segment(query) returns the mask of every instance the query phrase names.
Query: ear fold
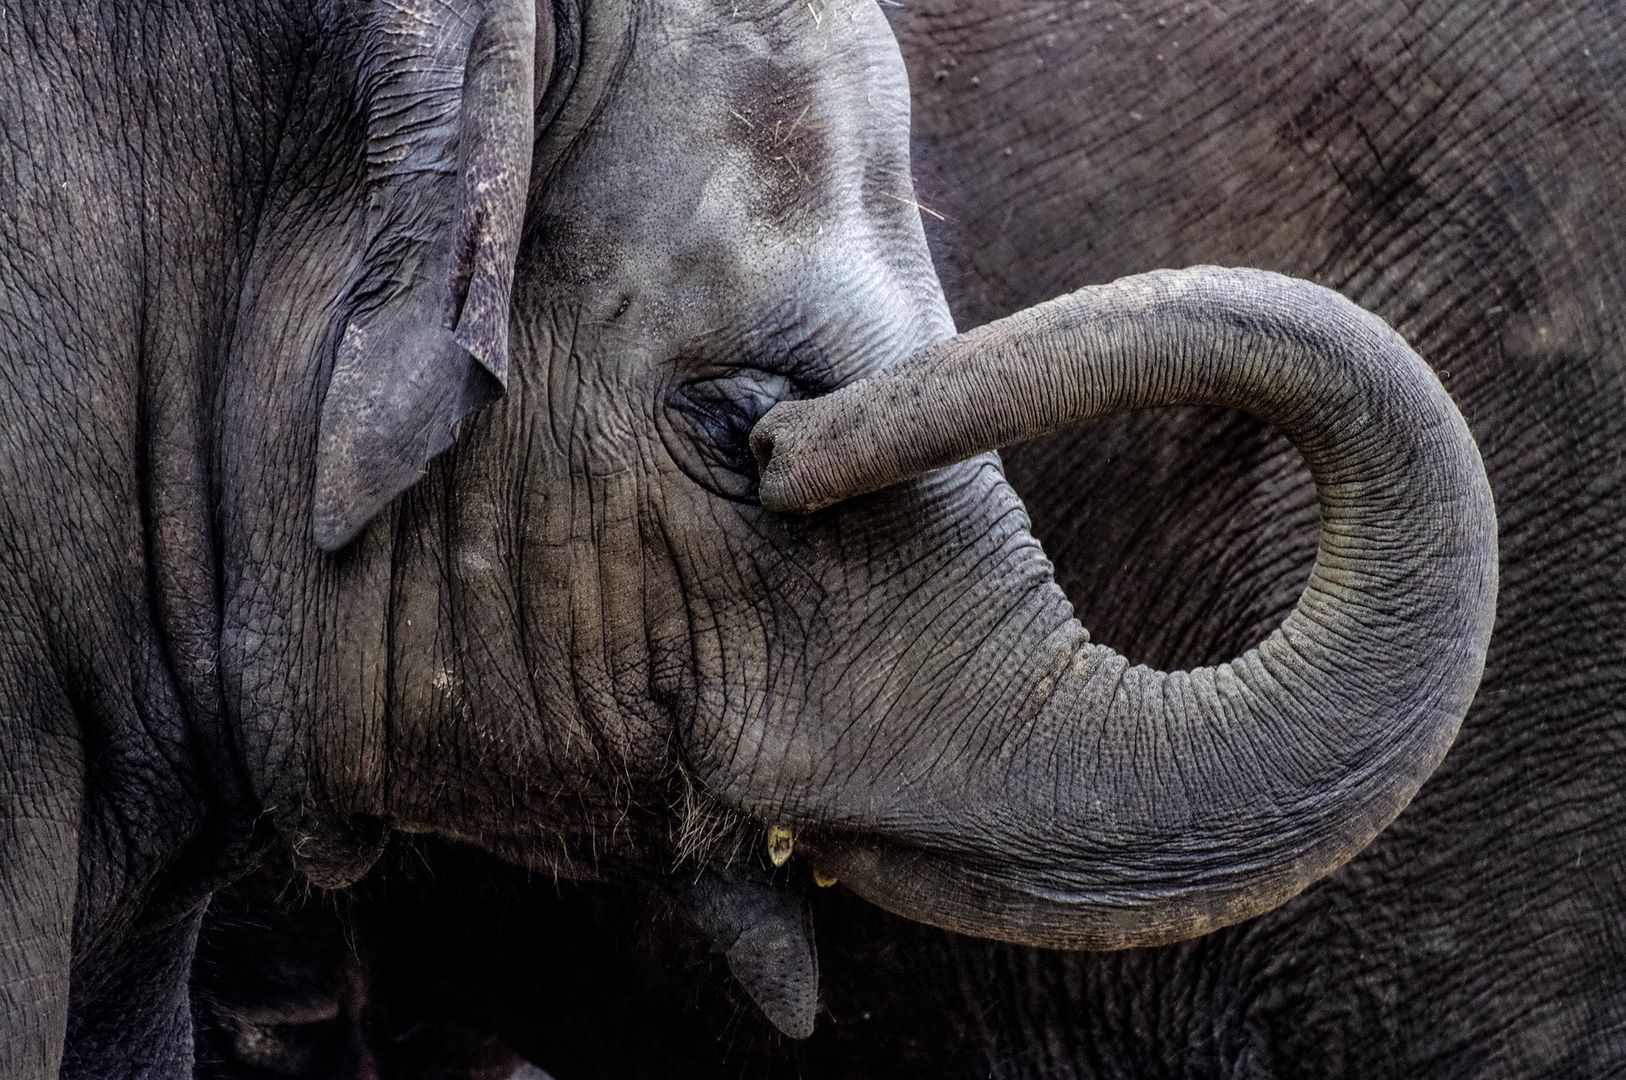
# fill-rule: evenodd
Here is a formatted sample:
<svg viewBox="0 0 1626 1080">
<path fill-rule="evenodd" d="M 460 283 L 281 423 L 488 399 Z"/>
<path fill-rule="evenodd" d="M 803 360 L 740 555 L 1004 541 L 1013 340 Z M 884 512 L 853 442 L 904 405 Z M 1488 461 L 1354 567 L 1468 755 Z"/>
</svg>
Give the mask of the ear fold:
<svg viewBox="0 0 1626 1080">
<path fill-rule="evenodd" d="M 367 121 L 367 244 L 348 291 L 349 312 L 320 416 L 312 531 L 318 547 L 331 551 L 343 547 L 388 503 L 425 473 L 430 459 L 451 444 L 461 419 L 502 396 L 507 384 L 510 297 L 530 172 L 537 59 L 536 0 L 376 0 L 364 14 L 361 86 Z"/>
</svg>

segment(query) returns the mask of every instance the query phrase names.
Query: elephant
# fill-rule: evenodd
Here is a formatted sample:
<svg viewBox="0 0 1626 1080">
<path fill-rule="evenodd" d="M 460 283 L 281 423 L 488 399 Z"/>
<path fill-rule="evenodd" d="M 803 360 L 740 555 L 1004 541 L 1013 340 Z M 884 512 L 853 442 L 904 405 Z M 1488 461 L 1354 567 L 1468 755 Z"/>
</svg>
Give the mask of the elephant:
<svg viewBox="0 0 1626 1080">
<path fill-rule="evenodd" d="M 485 970 L 487 1023 L 564 1080 L 588 1076 L 915 1076 L 1063 1080 L 1075 1077 L 1607 1077 L 1626 1069 L 1626 952 L 1618 900 L 1626 889 L 1626 798 L 1622 798 L 1626 611 L 1626 326 L 1617 302 L 1625 280 L 1626 41 L 1609 5 L 1368 0 L 1338 5 L 1245 2 L 1215 5 L 914 0 L 886 11 L 911 72 L 916 193 L 949 306 L 962 327 L 996 320 L 1059 292 L 1160 266 L 1206 262 L 1257 265 L 1326 282 L 1390 320 L 1438 369 L 1481 445 L 1499 512 L 1503 563 L 1497 625 L 1481 689 L 1452 752 L 1409 810 L 1348 866 L 1273 913 L 1185 944 L 1094 955 L 985 944 L 888 916 L 836 887 L 811 894 L 824 992 L 819 1028 L 806 1043 L 782 1042 L 728 983 L 700 938 L 657 926 L 661 912 L 589 889 L 524 891 L 517 909 L 549 913 L 535 928 L 503 928 L 513 971 Z M 1262 637 L 1294 602 L 1312 558 L 1316 512 L 1309 482 L 1283 440 L 1236 412 L 1159 410 L 1110 418 L 1002 452 L 1005 467 L 1085 624 L 1131 656 L 1167 666 L 1220 660 Z"/>
<path fill-rule="evenodd" d="M 5 500 L 0 824 L 0 1076 L 165 1077 L 193 1068 L 191 965 L 210 899 L 266 858 L 286 858 L 309 888 L 353 885 L 402 837 L 435 836 L 551 877 L 669 882 L 699 928 L 768 945 L 728 960 L 768 1016 L 793 1035 L 812 1029 L 811 948 L 803 905 L 739 856 L 765 848 L 912 920 L 1030 945 L 1117 949 L 1177 941 L 1267 912 L 1342 865 L 1401 812 L 1449 748 L 1484 670 L 1499 583 L 1495 507 L 1474 439 L 1433 370 L 1383 321 L 1326 288 L 1255 269 L 1163 270 L 1072 293 L 957 336 L 929 250 L 910 176 L 909 93 L 903 58 L 878 4 L 345 0 L 300 6 L 199 0 L 187 5 L 12 5 L 1 15 L 9 79 L 0 98 Z M 1308 585 L 1278 626 L 1226 664 L 1155 670 L 1089 640 L 991 450 L 1106 413 L 1171 405 L 1217 405 L 1254 411 L 1295 445 L 1316 475 L 1323 527 Z"/>
<path fill-rule="evenodd" d="M 911 71 L 916 191 L 950 308 L 963 327 L 998 319 L 1058 292 L 1158 266 L 1206 262 L 1257 265 L 1326 282 L 1388 319 L 1436 365 L 1481 445 L 1498 507 L 1503 565 L 1496 629 L 1481 689 L 1453 750 L 1408 812 L 1343 869 L 1272 913 L 1188 943 L 1097 955 L 974 942 L 884 915 L 837 888 L 813 894 L 825 1001 L 819 1029 L 807 1043 L 782 1043 L 724 985 L 696 986 L 693 941 L 654 952 L 632 929 L 650 916 L 635 909 L 595 935 L 601 948 L 504 993 L 533 995 L 493 1023 L 523 1033 L 533 1004 L 578 1012 L 608 1065 L 595 1071 L 575 1044 L 541 1031 L 531 1053 L 560 1076 L 877 1075 L 1059 1080 L 1106 1077 L 1609 1077 L 1626 1070 L 1626 948 L 1619 903 L 1626 886 L 1626 641 L 1626 326 L 1617 300 L 1625 283 L 1626 40 L 1610 5 L 1534 3 L 1144 4 L 918 0 L 887 11 Z M 1316 514 L 1309 481 L 1282 440 L 1237 412 L 1160 410 L 1115 417 L 1002 452 L 1005 467 L 1085 624 L 1131 656 L 1167 666 L 1221 660 L 1280 622 L 1309 570 Z M 542 947 L 514 935 L 516 957 L 539 957 Z M 635 1019 L 645 1039 L 614 1040 Z"/>
</svg>

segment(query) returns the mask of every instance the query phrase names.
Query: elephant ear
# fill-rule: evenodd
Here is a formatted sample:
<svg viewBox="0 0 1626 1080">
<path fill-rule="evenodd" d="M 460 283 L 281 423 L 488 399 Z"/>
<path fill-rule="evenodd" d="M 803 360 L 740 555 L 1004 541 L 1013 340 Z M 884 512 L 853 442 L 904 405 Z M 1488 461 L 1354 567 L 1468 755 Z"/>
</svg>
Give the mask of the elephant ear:
<svg viewBox="0 0 1626 1080">
<path fill-rule="evenodd" d="M 388 503 L 423 475 L 431 459 L 452 443 L 461 419 L 502 396 L 508 380 L 508 311 L 530 172 L 538 43 L 534 0 L 378 0 L 362 6 L 360 91 L 366 124 L 366 240 L 346 295 L 347 322 L 340 339 L 319 421 L 312 530 L 316 545 L 331 552 L 344 546 Z"/>
</svg>

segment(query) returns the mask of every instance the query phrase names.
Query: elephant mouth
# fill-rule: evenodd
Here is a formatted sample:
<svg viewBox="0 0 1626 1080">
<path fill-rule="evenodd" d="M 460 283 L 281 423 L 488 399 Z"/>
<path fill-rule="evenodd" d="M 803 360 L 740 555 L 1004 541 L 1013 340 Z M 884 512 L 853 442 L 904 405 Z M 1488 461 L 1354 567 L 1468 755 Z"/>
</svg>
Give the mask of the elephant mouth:
<svg viewBox="0 0 1626 1080">
<path fill-rule="evenodd" d="M 1478 685 L 1494 614 L 1497 570 L 1495 513 L 1480 457 L 1464 422 L 1429 367 L 1383 322 L 1327 289 L 1260 271 L 1201 269 L 1153 273 L 1081 291 L 928 348 L 893 370 L 821 398 L 778 404 L 752 432 L 766 509 L 803 514 L 990 450 L 1109 413 L 1176 405 L 1224 406 L 1252 413 L 1278 429 L 1302 453 L 1316 482 L 1322 525 L 1315 565 L 1296 607 L 1266 639 L 1228 663 L 1182 671 L 1155 671 L 1089 641 L 1053 580 L 1039 584 L 1030 600 L 1046 615 L 1033 624 L 1073 629 L 997 649 L 1020 664 L 973 669 L 985 692 L 976 703 L 949 704 L 887 761 L 855 760 L 840 790 L 791 822 L 816 867 L 888 910 L 957 931 L 1040 946 L 1108 949 L 1176 942 L 1270 910 L 1348 860 L 1400 813 L 1446 753 Z M 946 758 L 926 777 L 898 763 L 930 757 L 933 733 L 969 723 L 998 759 Z M 743 809 L 772 818 L 775 799 L 766 791 Z"/>
</svg>

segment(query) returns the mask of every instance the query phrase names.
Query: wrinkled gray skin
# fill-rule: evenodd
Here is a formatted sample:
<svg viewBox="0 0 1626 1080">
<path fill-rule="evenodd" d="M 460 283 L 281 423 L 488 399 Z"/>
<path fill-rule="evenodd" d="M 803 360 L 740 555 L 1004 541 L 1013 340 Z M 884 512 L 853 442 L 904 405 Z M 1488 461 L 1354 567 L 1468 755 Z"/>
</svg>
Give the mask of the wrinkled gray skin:
<svg viewBox="0 0 1626 1080">
<path fill-rule="evenodd" d="M 921 359 L 903 374 L 771 418 L 756 446 L 773 484 L 757 506 L 749 430 L 776 401 L 817 396 L 883 369 L 952 332 L 909 189 L 904 70 L 876 7 L 663 2 L 536 11 L 521 0 L 473 4 L 358 2 L 293 12 L 260 5 L 6 8 L 0 45 L 12 77 L 0 94 L 5 503 L 0 686 L 8 765 L 0 779 L 1 1075 L 184 1075 L 191 1061 L 185 971 L 206 897 L 265 841 L 286 847 L 311 882 L 341 885 L 366 871 L 392 830 L 459 838 L 523 864 L 570 874 L 670 863 L 754 819 L 809 831 L 807 849 L 877 901 L 920 918 L 1020 941 L 1112 947 L 1181 938 L 1269 909 L 1350 856 L 1403 807 L 1447 747 L 1480 675 L 1496 590 L 1494 520 L 1473 444 L 1433 375 L 1384 325 L 1329 293 L 1265 276 L 1210 271 L 1140 280 L 1083 296 Z M 1320 473 L 1328 532 L 1304 606 L 1234 666 L 1172 676 L 1135 668 L 1085 639 L 995 462 L 986 456 L 806 518 L 790 515 L 1099 411 L 1185 401 L 1254 407 L 1283 425 Z"/>
<path fill-rule="evenodd" d="M 1070 954 L 967 941 L 881 915 L 838 890 L 815 896 L 825 1013 L 807 1044 L 783 1045 L 685 978 L 624 1000 L 634 973 L 672 969 L 673 957 L 607 946 L 549 979 L 609 1033 L 633 1018 L 655 1033 L 601 1067 L 553 1068 L 561 1076 L 897 1076 L 994 1078 L 1613 1077 L 1626 1072 L 1626 635 L 1626 171 L 1626 36 L 1615 4 L 1404 2 L 1189 4 L 914 0 L 890 10 L 914 83 L 916 181 L 939 270 L 961 326 L 989 321 L 1071 288 L 1158 266 L 1209 262 L 1266 266 L 1331 284 L 1391 321 L 1440 371 L 1482 446 L 1500 514 L 1503 564 L 1497 626 L 1481 690 L 1445 763 L 1400 820 L 1343 870 L 1271 914 L 1184 945 L 1104 955 Z M 1119 417 L 1005 452 L 1006 468 L 1086 625 L 1130 656 L 1169 666 L 1224 659 L 1274 627 L 1295 598 L 1314 552 L 1314 496 L 1294 452 L 1259 424 L 1237 414 L 1197 410 Z M 580 1036 L 534 1048 L 539 1061 L 571 1060 Z"/>
<path fill-rule="evenodd" d="M 1626 523 L 1626 233 L 1626 40 L 1614 4 L 1545 2 L 1160 5 L 916 0 L 888 10 L 910 67 L 915 103 L 915 170 L 928 231 L 952 308 L 963 327 L 993 319 L 1077 286 L 1155 267 L 1203 262 L 1262 265 L 1331 283 L 1392 321 L 1441 371 L 1483 447 L 1503 528 L 1499 620 L 1481 691 L 1450 755 L 1404 816 L 1344 869 L 1273 913 L 1185 945 L 1099 956 L 973 942 L 883 915 L 839 888 L 814 894 L 823 1003 L 814 1037 L 798 1045 L 778 1040 L 695 944 L 648 943 L 641 906 L 612 921 L 599 893 L 563 904 L 528 893 L 503 931 L 503 967 L 483 963 L 468 979 L 497 987 L 483 1004 L 492 1023 L 559 1077 L 874 1076 L 1031 1080 L 1113 1077 L 1612 1077 L 1626 1070 L 1626 942 L 1619 913 L 1626 890 Z M 1222 659 L 1260 638 L 1294 602 L 1314 550 L 1315 514 L 1309 482 L 1290 447 L 1236 413 L 1166 411 L 1116 418 L 1004 452 L 1007 470 L 1086 625 L 1129 655 L 1170 666 Z"/>
</svg>

